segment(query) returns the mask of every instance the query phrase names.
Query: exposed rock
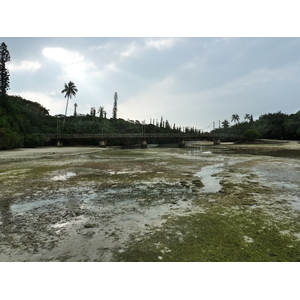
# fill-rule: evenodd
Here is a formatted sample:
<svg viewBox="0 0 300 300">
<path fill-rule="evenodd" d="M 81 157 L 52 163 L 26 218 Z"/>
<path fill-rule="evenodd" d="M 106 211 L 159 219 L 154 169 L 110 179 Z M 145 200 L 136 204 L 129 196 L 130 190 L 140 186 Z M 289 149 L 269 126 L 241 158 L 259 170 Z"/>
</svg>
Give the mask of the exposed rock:
<svg viewBox="0 0 300 300">
<path fill-rule="evenodd" d="M 95 226 L 95 224 L 90 223 L 86 223 L 84 226 L 84 228 L 94 228 Z"/>
</svg>

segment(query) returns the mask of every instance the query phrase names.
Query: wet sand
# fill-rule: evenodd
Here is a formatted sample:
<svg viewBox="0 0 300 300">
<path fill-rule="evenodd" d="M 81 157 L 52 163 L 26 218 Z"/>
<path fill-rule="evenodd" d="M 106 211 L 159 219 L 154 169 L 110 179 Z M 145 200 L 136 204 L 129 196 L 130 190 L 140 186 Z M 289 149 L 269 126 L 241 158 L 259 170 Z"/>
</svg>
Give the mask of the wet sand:
<svg viewBox="0 0 300 300">
<path fill-rule="evenodd" d="M 88 147 L 23 149 L 0 152 L 0 261 L 114 261 L 118 254 L 125 252 L 129 245 L 158 230 L 168 219 L 197 212 L 205 212 L 205 206 L 199 205 L 199 200 L 216 201 L 223 197 L 222 190 L 232 188 L 232 198 L 237 197 L 242 185 L 244 193 L 252 189 L 253 193 L 248 197 L 246 205 L 263 209 L 271 215 L 280 214 L 280 218 L 286 220 L 293 214 L 297 215 L 300 208 L 299 157 L 281 157 L 266 155 L 266 151 L 300 151 L 300 143 L 288 141 L 274 144 L 245 145 L 223 144 L 212 148 L 205 143 L 195 143 L 195 147 L 182 149 L 173 148 L 128 149 Z M 259 187 L 269 191 L 265 193 L 255 193 L 252 187 Z M 277 196 L 270 204 L 270 194 Z M 254 150 L 257 155 L 247 154 Z M 299 231 L 292 234 L 300 237 Z"/>
</svg>

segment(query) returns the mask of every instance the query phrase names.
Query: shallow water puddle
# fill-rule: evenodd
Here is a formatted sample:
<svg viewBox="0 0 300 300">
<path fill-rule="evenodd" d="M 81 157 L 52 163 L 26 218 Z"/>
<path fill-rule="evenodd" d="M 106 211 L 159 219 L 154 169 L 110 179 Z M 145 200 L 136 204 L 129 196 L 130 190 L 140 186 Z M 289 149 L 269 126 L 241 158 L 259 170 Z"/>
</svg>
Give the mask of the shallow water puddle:
<svg viewBox="0 0 300 300">
<path fill-rule="evenodd" d="M 26 212 L 30 210 L 36 209 L 44 206 L 51 205 L 52 205 L 58 202 L 65 202 L 69 199 L 61 197 L 63 198 L 53 199 L 39 200 L 35 201 L 22 203 L 18 204 L 13 204 L 10 206 L 10 210 L 14 213 L 21 213 Z"/>
<path fill-rule="evenodd" d="M 220 184 L 220 179 L 222 178 L 215 176 L 211 176 L 222 171 L 223 169 L 223 165 L 221 164 L 216 164 L 209 166 L 203 167 L 200 171 L 196 173 L 196 176 L 200 177 L 202 182 L 204 186 L 201 191 L 207 193 L 216 193 L 220 191 L 222 187 Z"/>
<path fill-rule="evenodd" d="M 67 172 L 66 174 L 62 175 L 57 175 L 51 178 L 52 181 L 65 181 L 72 177 L 76 176 L 77 175 L 73 172 Z"/>
</svg>

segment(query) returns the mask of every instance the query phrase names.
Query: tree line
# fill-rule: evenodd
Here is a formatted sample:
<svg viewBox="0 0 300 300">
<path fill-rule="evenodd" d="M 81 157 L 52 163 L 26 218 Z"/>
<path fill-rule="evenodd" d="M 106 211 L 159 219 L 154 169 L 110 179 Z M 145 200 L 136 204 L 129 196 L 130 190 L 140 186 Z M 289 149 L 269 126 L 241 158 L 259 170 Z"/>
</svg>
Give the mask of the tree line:
<svg viewBox="0 0 300 300">
<path fill-rule="evenodd" d="M 252 140 L 257 138 L 272 139 L 300 140 L 300 110 L 296 113 L 292 114 L 287 114 L 280 111 L 274 113 L 268 113 L 261 115 L 258 119 L 254 121 L 252 115 L 246 114 L 242 122 L 238 114 L 233 114 L 231 118 L 232 126 L 228 120 L 224 120 L 221 127 L 213 130 L 213 132 L 217 132 L 237 134 L 244 135 L 245 139 Z"/>
<path fill-rule="evenodd" d="M 55 146 L 55 141 L 49 141 L 46 134 L 55 134 L 59 133 L 72 134 L 83 134 L 87 133 L 96 134 L 103 133 L 107 134 L 114 133 L 165 133 L 174 132 L 172 128 L 161 127 L 151 124 L 147 124 L 143 122 L 129 120 L 125 120 L 120 118 L 101 118 L 91 114 L 72 116 L 59 115 L 53 116 L 49 115 L 49 110 L 38 103 L 27 100 L 19 96 L 15 96 L 7 95 L 5 108 L 0 101 L 0 149 L 9 149 L 26 147 Z M 125 139 L 119 140 L 111 139 L 107 141 L 107 145 L 116 145 L 123 146 L 135 144 L 136 140 Z M 85 139 L 81 141 L 64 141 L 64 145 L 74 145 L 77 143 L 84 145 L 97 145 L 99 141 Z M 163 139 L 148 139 L 147 143 L 163 143 Z M 172 141 L 177 143 L 177 140 Z"/>
</svg>

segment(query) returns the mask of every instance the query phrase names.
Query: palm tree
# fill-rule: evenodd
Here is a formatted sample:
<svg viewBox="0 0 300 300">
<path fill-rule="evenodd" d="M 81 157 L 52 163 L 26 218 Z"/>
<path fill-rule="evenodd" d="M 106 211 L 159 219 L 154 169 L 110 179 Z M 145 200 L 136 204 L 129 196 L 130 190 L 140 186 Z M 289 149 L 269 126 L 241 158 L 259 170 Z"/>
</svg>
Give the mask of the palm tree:
<svg viewBox="0 0 300 300">
<path fill-rule="evenodd" d="M 238 114 L 233 114 L 232 117 L 231 122 L 235 121 L 233 122 L 238 123 L 239 123 L 240 118 Z"/>
<path fill-rule="evenodd" d="M 225 119 L 222 123 L 222 127 L 226 130 L 229 126 L 229 121 Z"/>
<path fill-rule="evenodd" d="M 67 100 L 65 114 L 63 123 L 62 128 L 63 129 L 64 127 L 67 111 L 69 99 L 71 99 L 73 95 L 75 97 L 78 91 L 76 87 L 73 82 L 70 81 L 67 85 L 65 82 L 65 87 L 61 92 L 61 93 L 65 93 L 65 98 L 67 98 Z"/>
<path fill-rule="evenodd" d="M 245 114 L 245 115 L 244 119 L 250 121 L 251 117 L 251 115 L 249 114 Z"/>
</svg>

